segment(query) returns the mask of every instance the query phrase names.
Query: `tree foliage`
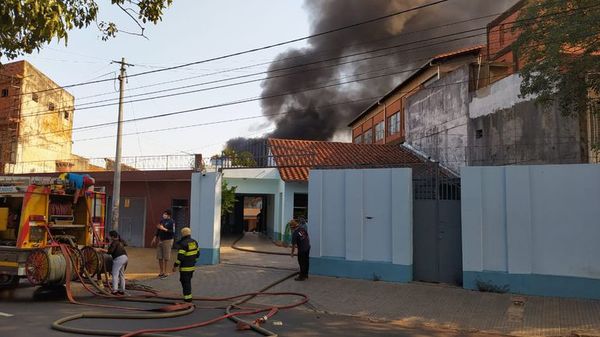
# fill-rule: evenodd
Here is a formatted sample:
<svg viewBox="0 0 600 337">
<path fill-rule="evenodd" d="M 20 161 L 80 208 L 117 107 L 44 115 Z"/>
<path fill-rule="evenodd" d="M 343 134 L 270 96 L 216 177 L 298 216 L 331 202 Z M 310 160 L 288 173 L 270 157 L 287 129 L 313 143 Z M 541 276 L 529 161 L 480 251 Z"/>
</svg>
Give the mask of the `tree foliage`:
<svg viewBox="0 0 600 337">
<path fill-rule="evenodd" d="M 97 0 L 1 0 L 0 5 L 0 55 L 12 59 L 24 54 L 28 54 L 40 49 L 43 45 L 50 42 L 55 38 L 64 40 L 67 44 L 69 31 L 76 29 L 81 29 L 95 23 L 103 34 L 103 39 L 114 37 L 120 30 L 114 22 L 97 21 L 99 10 Z M 128 18 L 134 21 L 140 31 L 133 33 L 122 30 L 120 32 L 144 36 L 144 28 L 143 24 L 150 23 L 156 24 L 160 21 L 165 9 L 172 4 L 172 0 L 110 0 L 111 4 L 119 7 Z"/>
<path fill-rule="evenodd" d="M 514 45 L 514 51 L 523 64 L 520 73 L 523 79 L 520 90 L 522 96 L 533 95 L 539 103 L 546 105 L 557 102 L 564 115 L 584 113 L 589 108 L 591 93 L 600 93 L 600 22 L 600 5 L 597 0 L 533 0 L 521 12 L 514 29 L 521 33 Z"/>
<path fill-rule="evenodd" d="M 233 212 L 236 200 L 236 192 L 237 186 L 233 186 L 229 187 L 227 182 L 223 178 L 221 189 L 222 198 L 221 203 L 221 215 L 224 216 Z"/>
<path fill-rule="evenodd" d="M 231 165 L 235 167 L 253 167 L 257 165 L 257 164 L 253 157 L 252 153 L 245 151 L 239 153 L 234 150 L 235 149 L 227 148 L 222 151 L 222 156 L 231 160 Z"/>
</svg>

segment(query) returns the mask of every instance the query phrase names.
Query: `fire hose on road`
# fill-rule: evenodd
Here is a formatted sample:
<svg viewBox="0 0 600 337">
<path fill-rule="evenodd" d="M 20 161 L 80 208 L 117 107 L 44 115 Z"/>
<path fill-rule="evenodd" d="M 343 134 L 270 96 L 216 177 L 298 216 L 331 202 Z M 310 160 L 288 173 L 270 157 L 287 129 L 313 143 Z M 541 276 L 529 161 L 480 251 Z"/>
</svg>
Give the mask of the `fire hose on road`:
<svg viewBox="0 0 600 337">
<path fill-rule="evenodd" d="M 163 337 L 174 336 L 163 334 L 169 332 L 177 332 L 207 326 L 226 319 L 236 322 L 238 329 L 251 329 L 265 336 L 275 337 L 277 334 L 260 326 L 264 322 L 281 310 L 297 307 L 308 302 L 308 297 L 304 294 L 289 292 L 266 292 L 271 288 L 288 279 L 295 276 L 297 272 L 291 274 L 270 284 L 259 291 L 229 297 L 213 298 L 209 297 L 193 298 L 194 302 L 234 302 L 228 305 L 223 315 L 204 321 L 177 327 L 128 331 L 106 330 L 79 328 L 65 325 L 67 323 L 83 319 L 161 319 L 178 317 L 190 314 L 196 309 L 195 305 L 187 303 L 180 303 L 180 297 L 164 295 L 147 288 L 135 289 L 146 294 L 135 296 L 123 296 L 113 295 L 95 281 L 92 274 L 88 273 L 90 261 L 86 261 L 85 257 L 93 256 L 89 249 L 80 251 L 67 245 L 60 244 L 60 254 L 50 254 L 49 261 L 49 270 L 44 271 L 41 267 L 38 277 L 45 276 L 45 280 L 55 284 L 64 280 L 69 301 L 74 304 L 96 307 L 145 312 L 143 313 L 110 313 L 98 312 L 80 313 L 59 319 L 52 323 L 52 328 L 60 331 L 82 335 L 96 335 L 129 337 L 141 335 Z M 75 280 L 79 281 L 86 290 L 96 296 L 127 302 L 139 302 L 167 305 L 157 308 L 145 309 L 113 305 L 80 302 L 74 298 L 70 283 Z M 245 308 L 240 306 L 258 296 L 293 296 L 301 299 L 288 305 L 278 306 L 274 305 L 261 308 Z M 94 270 L 99 274 L 107 269 L 92 261 L 95 266 Z M 264 315 L 252 321 L 245 320 L 239 317 L 254 316 L 259 314 Z M 45 257 L 39 257 L 40 262 Z"/>
</svg>

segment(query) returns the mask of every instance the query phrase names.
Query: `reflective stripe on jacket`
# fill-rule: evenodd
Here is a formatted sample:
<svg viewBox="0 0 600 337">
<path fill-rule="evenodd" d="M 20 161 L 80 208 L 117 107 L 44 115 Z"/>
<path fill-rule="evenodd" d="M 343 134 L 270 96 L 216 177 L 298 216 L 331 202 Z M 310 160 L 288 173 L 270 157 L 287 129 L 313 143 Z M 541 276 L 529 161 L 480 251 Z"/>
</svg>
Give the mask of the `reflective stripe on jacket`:
<svg viewBox="0 0 600 337">
<path fill-rule="evenodd" d="M 177 258 L 174 265 L 175 267 L 179 267 L 180 271 L 184 272 L 189 271 L 194 271 L 197 258 L 199 257 L 199 252 L 198 243 L 193 239 L 189 236 L 184 236 L 181 240 L 177 242 L 178 251 Z"/>
</svg>

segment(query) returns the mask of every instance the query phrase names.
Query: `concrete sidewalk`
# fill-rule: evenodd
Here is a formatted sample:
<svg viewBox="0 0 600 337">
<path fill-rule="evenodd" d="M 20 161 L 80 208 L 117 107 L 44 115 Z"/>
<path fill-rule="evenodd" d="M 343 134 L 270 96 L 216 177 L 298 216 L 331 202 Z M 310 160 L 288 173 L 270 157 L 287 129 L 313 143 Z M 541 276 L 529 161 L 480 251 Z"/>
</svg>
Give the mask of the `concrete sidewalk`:
<svg viewBox="0 0 600 337">
<path fill-rule="evenodd" d="M 302 309 L 362 317 L 408 327 L 423 326 L 457 330 L 486 332 L 520 336 L 600 336 L 600 301 L 568 299 L 474 292 L 454 287 L 418 283 L 404 284 L 313 276 L 306 282 L 285 281 L 270 290 L 306 293 L 312 300 Z M 289 275 L 292 269 L 297 268 L 296 261 L 288 256 L 282 256 L 247 253 L 222 247 L 222 258 L 225 262 L 220 265 L 200 267 L 193 278 L 193 288 L 195 296 L 226 296 L 255 291 L 274 281 Z M 164 280 L 152 279 L 145 282 L 159 289 L 179 293 L 180 287 L 177 274 Z M 272 244 L 262 239 L 248 236 L 240 243 L 243 247 L 252 246 L 258 250 Z M 289 298 L 266 298 L 252 300 L 258 303 L 280 304 L 289 303 Z M 275 250 L 280 248 L 269 247 Z"/>
</svg>

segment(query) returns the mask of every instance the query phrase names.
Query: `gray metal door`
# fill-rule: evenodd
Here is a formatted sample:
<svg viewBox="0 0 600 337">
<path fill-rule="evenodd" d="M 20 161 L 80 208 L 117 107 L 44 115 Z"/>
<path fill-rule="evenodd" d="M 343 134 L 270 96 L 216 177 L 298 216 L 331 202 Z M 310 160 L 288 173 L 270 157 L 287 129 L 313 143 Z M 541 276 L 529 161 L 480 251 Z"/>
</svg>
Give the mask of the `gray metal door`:
<svg viewBox="0 0 600 337">
<path fill-rule="evenodd" d="M 413 213 L 413 278 L 418 281 L 437 282 L 460 285 L 462 284 L 462 253 L 460 187 L 460 180 L 435 165 L 428 164 L 423 170 L 413 170 L 413 190 L 414 194 Z"/>
<path fill-rule="evenodd" d="M 436 207 L 438 202 L 434 200 L 413 200 L 413 279 L 419 281 L 434 282 L 438 282 L 439 278 L 439 265 L 437 215 Z"/>
<path fill-rule="evenodd" d="M 146 202 L 145 198 L 135 197 L 121 197 L 120 201 L 119 218 L 119 229 L 118 231 L 121 236 L 121 238 L 127 242 L 128 246 L 135 247 L 144 247 L 145 226 L 146 218 Z M 110 213 L 107 218 L 109 221 L 108 229 L 112 229 L 112 223 L 110 223 Z"/>
</svg>

